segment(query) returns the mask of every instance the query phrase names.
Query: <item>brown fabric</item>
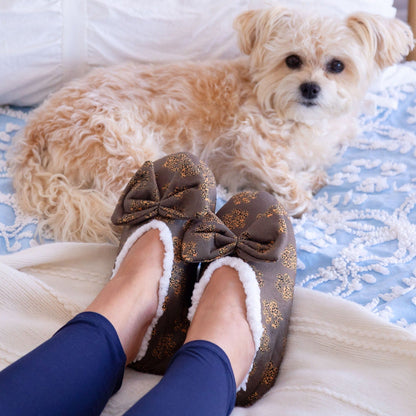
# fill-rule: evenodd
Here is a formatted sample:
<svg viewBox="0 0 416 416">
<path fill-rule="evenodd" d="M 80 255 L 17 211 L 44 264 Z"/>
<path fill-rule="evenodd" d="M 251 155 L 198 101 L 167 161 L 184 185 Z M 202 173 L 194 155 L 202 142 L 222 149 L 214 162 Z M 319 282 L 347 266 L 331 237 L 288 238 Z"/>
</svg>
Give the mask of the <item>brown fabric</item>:
<svg viewBox="0 0 416 416">
<path fill-rule="evenodd" d="M 235 255 L 246 261 L 258 261 L 275 262 L 280 258 L 282 249 L 286 245 L 286 239 L 289 238 L 286 211 L 273 199 L 274 203 L 265 212 L 257 214 L 256 217 L 250 218 L 251 213 L 240 201 L 250 201 L 250 209 L 256 212 L 261 209 L 264 203 L 271 203 L 263 200 L 271 196 L 265 192 L 257 193 L 245 192 L 234 196 L 217 215 L 209 211 L 202 219 L 190 223 L 183 241 L 183 258 L 189 262 L 206 262 L 229 255 Z M 233 208 L 228 212 L 229 204 L 234 204 Z M 223 216 L 224 222 L 219 216 Z"/>
<path fill-rule="evenodd" d="M 139 371 L 161 374 L 165 372 L 171 358 L 184 341 L 188 327 L 187 313 L 196 276 L 198 262 L 208 262 L 227 255 L 238 256 L 249 264 L 255 272 L 261 296 L 263 335 L 245 391 L 239 391 L 237 395 L 237 405 L 247 406 L 253 403 L 265 394 L 275 382 L 285 346 L 292 303 L 296 266 L 296 249 L 292 225 L 285 211 L 270 194 L 263 192 L 245 192 L 235 195 L 215 216 L 215 181 L 207 166 L 189 153 L 178 153 L 153 162 L 146 162 L 134 176 L 125 189 L 114 212 L 112 219 L 115 225 L 124 225 L 120 247 L 135 229 L 152 219 L 164 221 L 171 231 L 174 245 L 174 261 L 168 294 L 163 305 L 164 312 L 154 328 L 146 355 L 132 366 Z"/>
<path fill-rule="evenodd" d="M 245 391 L 240 390 L 237 395 L 237 405 L 244 406 L 251 405 L 268 391 L 275 382 L 285 348 L 292 303 L 296 271 L 296 249 L 293 228 L 284 208 L 267 192 L 243 192 L 230 199 L 216 215 L 209 213 L 200 220 L 192 222 L 188 228 L 183 241 L 183 257 L 188 261 L 209 261 L 227 255 L 236 256 L 247 262 L 255 272 L 260 291 L 262 312 L 263 335 Z"/>
<path fill-rule="evenodd" d="M 154 162 L 149 161 L 145 162 L 128 183 L 116 207 L 111 220 L 115 225 L 138 224 L 158 216 L 170 219 L 188 219 L 202 217 L 210 209 L 215 210 L 215 180 L 209 168 L 195 156 L 189 153 L 178 153 L 164 157 Z"/>
<path fill-rule="evenodd" d="M 189 153 L 177 153 L 152 162 L 145 162 L 130 181 L 123 192 L 112 216 L 113 224 L 124 226 L 120 245 L 120 249 L 131 234 L 139 227 L 153 219 L 157 219 L 166 223 L 172 234 L 174 250 L 174 259 L 168 292 L 163 305 L 164 312 L 154 328 L 145 356 L 140 360 L 130 366 L 139 371 L 157 374 L 163 374 L 174 354 L 184 342 L 189 324 L 187 317 L 191 296 L 197 273 L 197 264 L 185 263 L 182 259 L 182 240 L 184 232 L 190 220 L 202 217 L 215 208 L 216 196 L 216 187 L 213 175 L 205 164 Z"/>
</svg>

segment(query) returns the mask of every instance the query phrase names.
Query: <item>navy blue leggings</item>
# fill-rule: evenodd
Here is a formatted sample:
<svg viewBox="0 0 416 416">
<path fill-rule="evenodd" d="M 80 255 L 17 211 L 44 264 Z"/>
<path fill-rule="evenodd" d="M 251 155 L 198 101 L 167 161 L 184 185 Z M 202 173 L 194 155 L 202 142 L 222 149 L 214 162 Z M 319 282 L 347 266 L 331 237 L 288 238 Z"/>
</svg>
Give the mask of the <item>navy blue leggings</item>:
<svg viewBox="0 0 416 416">
<path fill-rule="evenodd" d="M 93 312 L 85 312 L 78 315 L 57 332 L 53 337 L 31 352 L 0 372 L 0 415 L 5 416 L 91 416 L 100 415 L 108 400 L 121 387 L 124 371 L 126 358 L 117 334 L 111 323 L 103 316 Z M 165 375 L 155 387 L 126 412 L 127 416 L 161 416 L 196 416 L 225 416 L 230 414 L 234 406 L 236 391 L 235 381 L 229 359 L 221 348 L 207 341 L 194 341 L 184 345 L 175 355 Z"/>
</svg>

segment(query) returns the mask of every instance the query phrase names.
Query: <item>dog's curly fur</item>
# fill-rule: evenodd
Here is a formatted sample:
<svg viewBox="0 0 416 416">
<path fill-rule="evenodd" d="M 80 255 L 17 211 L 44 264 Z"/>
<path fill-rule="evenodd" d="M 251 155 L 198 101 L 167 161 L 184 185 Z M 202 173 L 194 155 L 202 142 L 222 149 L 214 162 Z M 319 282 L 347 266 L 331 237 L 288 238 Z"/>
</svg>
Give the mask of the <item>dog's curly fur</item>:
<svg viewBox="0 0 416 416">
<path fill-rule="evenodd" d="M 261 189 L 274 193 L 292 215 L 298 215 L 305 211 L 312 196 L 325 182 L 325 168 L 331 164 L 340 146 L 355 134 L 355 121 L 360 102 L 373 77 L 379 70 L 400 60 L 413 46 L 413 36 L 408 26 L 399 21 L 360 13 L 341 19 L 316 16 L 278 7 L 265 10 L 248 11 L 239 16 L 235 23 L 242 51 L 248 56 L 228 61 L 202 62 L 187 62 L 154 66 L 130 64 L 92 71 L 87 77 L 74 81 L 53 95 L 32 113 L 22 134 L 17 134 L 9 160 L 20 205 L 26 212 L 38 215 L 58 240 L 115 241 L 115 233 L 109 219 L 122 188 L 142 163 L 175 151 L 190 151 L 206 159 L 218 182 L 231 192 L 246 188 Z"/>
</svg>

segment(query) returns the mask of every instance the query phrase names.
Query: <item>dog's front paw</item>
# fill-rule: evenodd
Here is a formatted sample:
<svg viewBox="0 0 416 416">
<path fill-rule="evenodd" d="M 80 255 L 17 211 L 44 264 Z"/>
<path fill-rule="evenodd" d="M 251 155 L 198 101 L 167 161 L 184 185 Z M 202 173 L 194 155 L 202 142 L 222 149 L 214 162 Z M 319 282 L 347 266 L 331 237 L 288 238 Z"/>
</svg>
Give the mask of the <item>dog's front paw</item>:
<svg viewBox="0 0 416 416">
<path fill-rule="evenodd" d="M 286 210 L 289 216 L 297 218 L 301 217 L 309 208 L 312 197 L 313 197 L 312 192 L 303 190 L 299 188 L 298 188 L 285 195 L 280 194 L 282 193 L 273 193 L 276 198 L 283 206 Z"/>
<path fill-rule="evenodd" d="M 295 181 L 296 181 L 296 188 L 294 192 L 296 199 L 310 199 L 310 195 L 314 195 L 323 187 L 328 183 L 328 176 L 326 171 L 322 169 L 315 169 L 311 170 L 303 171 L 297 173 Z M 300 195 L 302 194 L 307 194 L 302 197 Z"/>
<path fill-rule="evenodd" d="M 313 176 L 313 181 L 311 184 L 312 193 L 315 194 L 323 187 L 328 184 L 328 176 L 326 172 L 326 171 L 321 170 L 323 171 L 317 172 L 317 174 Z"/>
</svg>

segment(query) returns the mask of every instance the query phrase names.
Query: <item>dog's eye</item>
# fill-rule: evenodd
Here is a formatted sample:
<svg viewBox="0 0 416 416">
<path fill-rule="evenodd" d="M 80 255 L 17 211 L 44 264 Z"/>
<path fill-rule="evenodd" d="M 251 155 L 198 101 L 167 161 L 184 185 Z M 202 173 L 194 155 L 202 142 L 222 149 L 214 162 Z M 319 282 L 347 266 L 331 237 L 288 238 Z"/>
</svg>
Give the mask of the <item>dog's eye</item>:
<svg viewBox="0 0 416 416">
<path fill-rule="evenodd" d="M 336 59 L 332 59 L 327 65 L 326 68 L 328 72 L 333 73 L 340 73 L 344 70 L 345 66 L 344 66 L 343 62 L 340 61 Z"/>
<path fill-rule="evenodd" d="M 291 55 L 286 58 L 285 62 L 289 69 L 297 69 L 301 67 L 302 63 L 302 62 L 301 58 L 297 55 Z"/>
</svg>

